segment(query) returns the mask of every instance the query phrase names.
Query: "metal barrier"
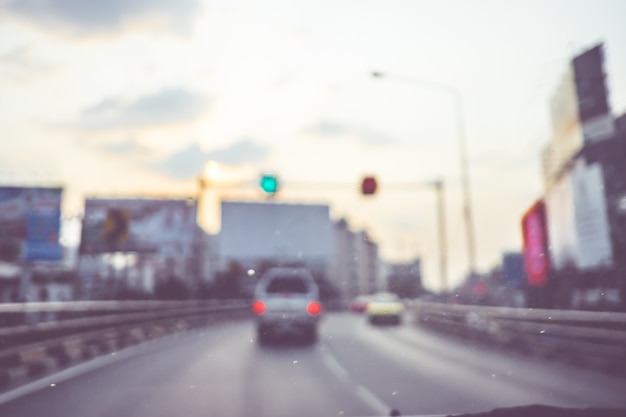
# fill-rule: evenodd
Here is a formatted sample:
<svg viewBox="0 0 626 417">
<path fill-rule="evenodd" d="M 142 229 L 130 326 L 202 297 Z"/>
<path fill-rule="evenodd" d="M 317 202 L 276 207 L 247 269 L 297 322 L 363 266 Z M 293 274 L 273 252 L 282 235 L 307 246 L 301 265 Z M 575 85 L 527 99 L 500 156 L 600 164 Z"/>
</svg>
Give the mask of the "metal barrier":
<svg viewBox="0 0 626 417">
<path fill-rule="evenodd" d="M 528 352 L 557 359 L 561 359 L 577 364 L 588 365 L 620 373 L 626 372 L 626 313 L 618 313 L 514 308 L 443 304 L 419 301 L 415 305 L 414 310 L 416 322 L 423 326 L 480 342 Z"/>
<path fill-rule="evenodd" d="M 50 372 L 96 356 L 116 351 L 125 347 L 173 333 L 209 325 L 216 322 L 247 317 L 251 316 L 249 303 L 244 301 L 90 301 L 39 303 L 0 304 L 0 390 L 12 387 Z"/>
</svg>

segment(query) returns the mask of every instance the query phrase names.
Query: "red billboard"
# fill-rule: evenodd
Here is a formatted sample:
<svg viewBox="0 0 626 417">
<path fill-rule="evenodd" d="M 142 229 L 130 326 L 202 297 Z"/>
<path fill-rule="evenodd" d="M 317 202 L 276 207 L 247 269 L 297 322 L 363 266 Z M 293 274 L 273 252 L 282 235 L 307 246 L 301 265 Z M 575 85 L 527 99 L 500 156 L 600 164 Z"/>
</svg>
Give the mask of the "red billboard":
<svg viewBox="0 0 626 417">
<path fill-rule="evenodd" d="M 540 287 L 546 284 L 550 267 L 547 224 L 546 219 L 546 210 L 544 200 L 539 200 L 523 215 L 521 226 L 522 225 L 524 265 L 527 273 L 528 285 L 532 287 Z"/>
</svg>

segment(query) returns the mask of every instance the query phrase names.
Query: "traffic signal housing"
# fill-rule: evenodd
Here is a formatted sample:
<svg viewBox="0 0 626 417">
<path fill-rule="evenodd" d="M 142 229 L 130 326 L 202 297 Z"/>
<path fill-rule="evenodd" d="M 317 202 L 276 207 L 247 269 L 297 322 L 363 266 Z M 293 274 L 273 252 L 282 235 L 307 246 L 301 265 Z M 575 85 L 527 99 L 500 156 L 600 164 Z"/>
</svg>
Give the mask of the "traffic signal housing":
<svg viewBox="0 0 626 417">
<path fill-rule="evenodd" d="M 361 193 L 364 195 L 373 195 L 376 193 L 378 186 L 376 178 L 372 176 L 367 176 L 363 178 L 361 185 Z"/>
<path fill-rule="evenodd" d="M 259 184 L 260 187 L 263 192 L 269 195 L 273 195 L 277 193 L 279 186 L 278 178 L 273 174 L 263 174 L 260 179 Z"/>
</svg>

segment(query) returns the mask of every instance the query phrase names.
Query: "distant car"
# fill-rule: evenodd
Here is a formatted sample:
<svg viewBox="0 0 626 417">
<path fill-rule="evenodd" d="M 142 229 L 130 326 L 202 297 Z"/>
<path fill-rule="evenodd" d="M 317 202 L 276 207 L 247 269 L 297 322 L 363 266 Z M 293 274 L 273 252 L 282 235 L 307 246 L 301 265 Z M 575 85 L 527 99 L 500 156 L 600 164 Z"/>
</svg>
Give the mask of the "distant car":
<svg viewBox="0 0 626 417">
<path fill-rule="evenodd" d="M 399 297 L 391 293 L 378 293 L 367 303 L 366 312 L 369 322 L 372 324 L 388 323 L 393 324 L 400 324 L 402 320 L 402 314 L 404 310 L 404 306 Z"/>
<path fill-rule="evenodd" d="M 368 300 L 369 301 L 371 297 L 372 296 L 360 295 L 362 296 L 358 296 L 351 301 L 350 306 L 350 310 L 354 312 L 358 312 L 360 313 L 365 312 Z"/>
<path fill-rule="evenodd" d="M 271 268 L 260 279 L 255 290 L 255 300 L 252 307 L 256 317 L 257 339 L 260 344 L 264 344 L 273 336 L 295 335 L 304 337 L 308 342 L 313 343 L 317 340 L 319 319 L 321 314 L 321 306 L 319 300 L 319 289 L 312 275 L 306 268 Z"/>
</svg>

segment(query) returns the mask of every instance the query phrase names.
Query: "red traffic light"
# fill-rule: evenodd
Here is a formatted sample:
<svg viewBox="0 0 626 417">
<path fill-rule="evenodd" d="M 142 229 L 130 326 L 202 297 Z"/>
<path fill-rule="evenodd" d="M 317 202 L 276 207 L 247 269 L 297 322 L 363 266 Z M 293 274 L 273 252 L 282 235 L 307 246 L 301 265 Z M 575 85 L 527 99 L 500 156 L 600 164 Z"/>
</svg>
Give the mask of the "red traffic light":
<svg viewBox="0 0 626 417">
<path fill-rule="evenodd" d="M 377 189 L 377 182 L 374 176 L 366 176 L 362 181 L 361 187 L 361 191 L 363 195 L 372 195 L 376 193 Z"/>
</svg>

